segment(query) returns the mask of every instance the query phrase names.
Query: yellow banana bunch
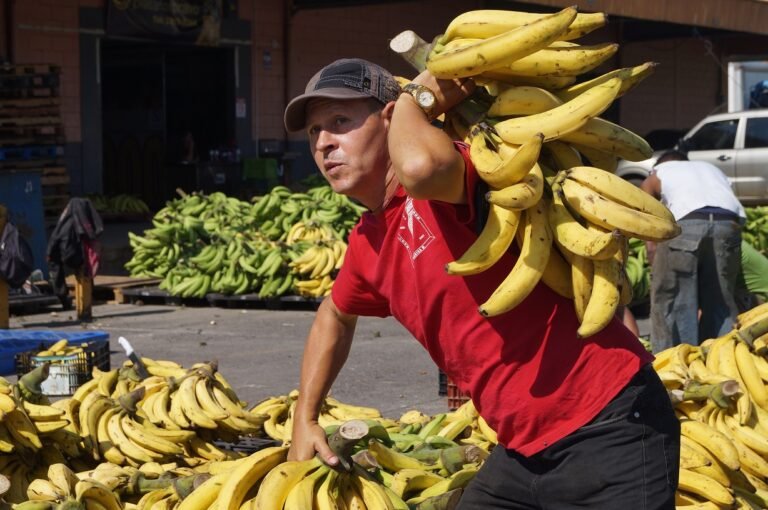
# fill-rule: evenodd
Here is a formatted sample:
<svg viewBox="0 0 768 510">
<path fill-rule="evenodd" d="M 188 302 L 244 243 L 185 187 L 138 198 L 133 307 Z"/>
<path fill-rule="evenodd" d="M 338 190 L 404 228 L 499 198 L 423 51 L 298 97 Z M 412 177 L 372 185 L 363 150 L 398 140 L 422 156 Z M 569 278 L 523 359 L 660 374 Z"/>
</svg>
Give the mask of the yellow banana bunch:
<svg viewBox="0 0 768 510">
<path fill-rule="evenodd" d="M 313 244 L 302 254 L 290 263 L 295 272 L 303 276 L 307 276 L 311 279 L 320 279 L 331 274 L 334 270 L 341 266 L 346 248 L 346 243 L 340 240 L 336 240 L 328 243 Z"/>
<path fill-rule="evenodd" d="M 490 203 L 508 209 L 521 211 L 529 208 L 533 206 L 541 199 L 544 189 L 544 179 L 541 167 L 535 162 L 531 169 L 521 182 L 512 185 L 498 190 L 491 190 L 486 195 L 486 200 Z"/>
<path fill-rule="evenodd" d="M 460 258 L 447 264 L 445 269 L 448 274 L 459 275 L 470 275 L 479 273 L 487 269 L 497 262 L 510 246 L 517 231 L 522 215 L 521 211 L 508 209 L 495 204 L 491 204 L 486 222 L 482 231 L 475 241 Z"/>
<path fill-rule="evenodd" d="M 545 141 L 557 139 L 582 127 L 591 119 L 596 117 L 610 106 L 620 90 L 621 82 L 620 78 L 614 78 L 605 82 L 592 87 L 570 101 L 540 113 L 503 120 L 495 124 L 494 128 L 501 138 L 508 143 L 521 144 L 538 132 L 544 133 Z"/>
<path fill-rule="evenodd" d="M 596 85 L 617 77 L 621 79 L 621 86 L 617 97 L 621 97 L 641 82 L 645 78 L 650 75 L 658 64 L 651 62 L 647 62 L 643 64 L 629 68 L 624 68 L 610 71 L 596 78 L 573 85 L 553 92 L 561 101 L 569 101 L 592 87 Z"/>
<path fill-rule="evenodd" d="M 495 99 L 487 111 L 487 115 L 491 117 L 516 116 L 530 115 L 544 112 L 559 106 L 564 102 L 551 92 L 542 88 L 530 86 L 510 86 L 496 95 Z"/>
<path fill-rule="evenodd" d="M 441 51 L 442 47 L 439 43 L 427 58 L 427 69 L 437 78 L 455 78 L 472 76 L 504 66 L 544 48 L 559 38 L 566 30 L 576 16 L 576 8 L 569 7 L 557 13 L 541 17 L 529 23 L 481 40 L 469 45 Z"/>
<path fill-rule="evenodd" d="M 486 38 L 495 36 L 540 19 L 546 15 L 541 14 L 507 10 L 475 10 L 463 13 L 453 19 L 439 39 L 440 43 L 445 44 L 450 41 L 462 38 Z M 605 25 L 606 17 L 603 13 L 578 13 L 565 31 L 559 36 L 557 40 L 572 40 L 583 36 L 592 31 Z"/>
<path fill-rule="evenodd" d="M 480 313 L 487 317 L 492 317 L 508 311 L 518 305 L 530 293 L 541 278 L 547 265 L 552 245 L 552 235 L 546 216 L 546 200 L 542 200 L 530 208 L 524 211 L 524 228 L 517 233 L 520 245 L 520 254 L 511 272 L 492 294 L 487 301 L 480 305 Z"/>
<path fill-rule="evenodd" d="M 470 157 L 481 179 L 494 189 L 501 189 L 518 183 L 530 172 L 539 157 L 542 146 L 543 138 L 542 133 L 536 133 L 521 145 L 517 146 L 508 144 L 499 138 L 495 133 L 489 132 L 486 127 L 479 125 L 473 127 L 469 135 L 470 149 Z"/>
<path fill-rule="evenodd" d="M 633 237 L 645 240 L 658 242 L 673 238 L 680 233 L 680 228 L 674 220 L 656 213 L 645 212 L 630 195 L 621 195 L 621 201 L 616 201 L 610 197 L 611 191 L 605 187 L 591 186 L 569 177 L 569 173 L 562 173 L 559 182 L 562 196 L 572 210 L 587 221 L 610 231 L 616 230 L 628 237 Z M 638 188 L 632 186 L 632 193 L 640 199 L 654 199 Z M 657 202 L 659 208 L 663 206 Z"/>
<path fill-rule="evenodd" d="M 581 46 L 570 43 L 555 43 L 550 46 L 542 49 L 533 54 L 513 62 L 507 66 L 495 70 L 496 73 L 506 73 L 517 76 L 575 76 L 588 72 L 602 64 L 612 57 L 618 49 L 618 44 L 612 43 L 605 43 L 589 46 Z"/>
<path fill-rule="evenodd" d="M 582 325 L 578 336 L 591 336 L 606 326 L 619 306 L 632 302 L 632 290 L 624 264 L 628 236 L 651 240 L 667 240 L 680 232 L 672 217 L 659 202 L 613 174 L 619 159 L 640 160 L 650 157 L 652 149 L 641 137 L 598 116 L 653 72 L 656 64 L 649 62 L 637 66 L 610 70 L 591 80 L 578 79 L 608 61 L 618 51 L 615 43 L 581 45 L 571 41 L 605 24 L 604 14 L 577 14 L 569 8 L 551 15 L 495 10 L 470 11 L 457 16 L 434 42 L 426 67 L 438 78 L 473 78 L 481 92 L 446 114 L 445 131 L 470 145 L 469 156 L 479 177 L 488 185 L 489 214 L 484 230 L 460 258 L 445 265 L 448 274 L 475 275 L 494 265 L 509 248 L 513 234 L 531 257 L 520 256 L 511 274 L 479 309 L 489 317 L 513 308 L 541 281 L 562 296 L 575 300 L 575 310 Z M 537 210 L 540 224 L 529 238 L 525 232 Z"/>
</svg>

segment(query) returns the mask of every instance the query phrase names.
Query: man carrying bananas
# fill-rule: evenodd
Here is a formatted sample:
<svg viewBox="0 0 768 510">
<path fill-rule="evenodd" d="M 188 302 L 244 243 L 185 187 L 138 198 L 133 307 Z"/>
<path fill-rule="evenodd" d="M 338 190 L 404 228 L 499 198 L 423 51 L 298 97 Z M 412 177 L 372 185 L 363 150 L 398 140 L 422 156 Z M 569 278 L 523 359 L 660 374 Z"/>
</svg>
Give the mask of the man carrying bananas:
<svg viewBox="0 0 768 510">
<path fill-rule="evenodd" d="M 678 468 L 679 426 L 663 386 L 649 364 L 652 358 L 617 318 L 599 333 L 585 339 L 577 338 L 578 321 L 572 303 L 541 284 L 514 310 L 486 319 L 477 309 L 510 270 L 518 255 L 515 248 L 484 273 L 465 277 L 445 274 L 444 265 L 464 253 L 477 237 L 473 193 L 478 180 L 465 145 L 454 142 L 431 122 L 468 95 L 474 85 L 468 80 L 437 80 L 427 70 L 401 91 L 390 73 L 367 60 L 343 59 L 324 67 L 308 82 L 305 93 L 291 100 L 284 115 L 288 131 L 306 131 L 314 160 L 334 191 L 355 198 L 369 208 L 350 236 L 348 252 L 330 296 L 320 305 L 305 348 L 289 459 L 310 459 L 316 452 L 331 466 L 339 463 L 317 421 L 320 405 L 348 356 L 358 316 L 395 316 L 427 350 L 435 362 L 463 390 L 470 394 L 479 412 L 498 434 L 499 444 L 462 497 L 460 509 L 526 508 L 583 508 L 613 510 L 620 508 L 673 509 Z"/>
<path fill-rule="evenodd" d="M 684 342 L 696 345 L 701 341 L 723 335 L 731 330 L 739 312 L 735 297 L 740 268 L 741 225 L 746 215 L 744 209 L 733 192 L 725 174 L 712 164 L 702 161 L 689 161 L 684 152 L 668 151 L 659 157 L 652 172 L 641 185 L 642 189 L 662 201 L 671 211 L 682 230 L 680 235 L 653 248 L 649 245 L 649 253 L 655 253 L 652 258 L 651 299 L 651 345 L 655 353 Z"/>
</svg>

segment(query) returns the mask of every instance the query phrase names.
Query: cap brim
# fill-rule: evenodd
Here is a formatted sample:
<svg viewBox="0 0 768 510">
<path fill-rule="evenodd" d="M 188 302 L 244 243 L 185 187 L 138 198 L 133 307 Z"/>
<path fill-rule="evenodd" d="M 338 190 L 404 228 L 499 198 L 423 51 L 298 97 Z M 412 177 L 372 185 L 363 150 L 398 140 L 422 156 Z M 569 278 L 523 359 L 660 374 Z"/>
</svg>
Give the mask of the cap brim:
<svg viewBox="0 0 768 510">
<path fill-rule="evenodd" d="M 296 97 L 290 101 L 285 110 L 284 117 L 284 123 L 287 131 L 292 132 L 303 130 L 306 125 L 306 108 L 309 101 L 313 99 L 323 98 L 332 99 L 359 99 L 370 98 L 373 96 L 347 88 L 326 88 L 303 94 Z"/>
</svg>

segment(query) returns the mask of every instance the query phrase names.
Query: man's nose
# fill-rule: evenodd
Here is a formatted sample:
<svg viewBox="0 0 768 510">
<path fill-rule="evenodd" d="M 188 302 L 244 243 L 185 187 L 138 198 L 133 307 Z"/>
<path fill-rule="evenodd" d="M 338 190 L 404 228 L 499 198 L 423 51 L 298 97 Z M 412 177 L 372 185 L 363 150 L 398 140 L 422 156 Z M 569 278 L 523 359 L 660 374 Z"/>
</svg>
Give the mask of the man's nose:
<svg viewBox="0 0 768 510">
<path fill-rule="evenodd" d="M 335 139 L 333 135 L 329 131 L 325 130 L 321 130 L 318 134 L 316 142 L 316 149 L 323 150 L 334 147 L 335 143 Z"/>
</svg>

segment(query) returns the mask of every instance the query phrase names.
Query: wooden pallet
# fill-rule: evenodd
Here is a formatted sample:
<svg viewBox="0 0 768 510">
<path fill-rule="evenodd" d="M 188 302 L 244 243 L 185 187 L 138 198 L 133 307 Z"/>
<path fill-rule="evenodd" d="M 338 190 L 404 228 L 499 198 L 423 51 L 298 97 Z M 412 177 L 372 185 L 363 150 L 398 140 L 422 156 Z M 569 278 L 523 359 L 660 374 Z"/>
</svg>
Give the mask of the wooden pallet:
<svg viewBox="0 0 768 510">
<path fill-rule="evenodd" d="M 222 308 L 232 308 L 241 309 L 246 308 L 276 310 L 316 310 L 322 301 L 322 298 L 308 298 L 292 295 L 267 298 L 260 297 L 259 294 L 228 295 L 216 293 L 210 293 L 205 296 L 211 306 Z"/>
<path fill-rule="evenodd" d="M 47 174 L 49 175 L 43 174 L 41 178 L 41 186 L 52 186 L 69 185 L 70 181 L 70 176 L 66 174 Z"/>
<path fill-rule="evenodd" d="M 58 74 L 60 71 L 60 66 L 52 64 L 31 64 L 27 63 L 25 64 L 6 64 L 0 65 L 0 75 L 11 75 L 15 76 L 22 75 L 49 74 Z"/>
<path fill-rule="evenodd" d="M 60 82 L 58 73 L 38 73 L 36 74 L 28 74 L 6 75 L 0 74 L 0 86 L 2 86 L 5 93 L 8 89 L 27 90 L 35 88 L 43 88 L 58 89 Z"/>
<path fill-rule="evenodd" d="M 59 115 L 35 116 L 23 115 L 25 116 L 9 117 L 0 118 L 0 128 L 15 127 L 13 128 L 29 126 L 59 126 L 61 122 Z"/>
<path fill-rule="evenodd" d="M 130 289 L 157 285 L 161 280 L 157 278 L 139 278 L 126 276 L 98 275 L 94 278 L 93 291 L 93 298 L 97 300 L 105 300 L 110 303 L 123 304 L 130 302 L 123 293 L 126 289 Z M 66 281 L 69 288 L 73 289 L 75 285 L 75 280 L 74 276 L 69 276 Z"/>
<path fill-rule="evenodd" d="M 59 105 L 58 98 L 52 97 L 53 98 L 8 100 L 0 100 L 0 118 L 3 119 L 25 116 L 44 117 L 59 116 Z M 22 103 L 25 101 L 45 101 L 53 104 L 43 104 L 40 106 L 17 106 L 13 103 Z M 4 103 L 12 103 L 9 105 Z"/>
<path fill-rule="evenodd" d="M 57 87 L 45 87 L 35 88 L 37 87 L 20 88 L 16 89 L 3 87 L 0 83 L 0 98 L 7 99 L 41 98 L 56 97 L 59 95 L 59 91 Z"/>
<path fill-rule="evenodd" d="M 172 306 L 190 306 L 194 307 L 209 306 L 208 300 L 201 298 L 184 298 L 176 296 L 171 296 L 167 291 L 159 289 L 157 286 L 144 286 L 140 287 L 123 289 L 122 293 L 127 303 L 134 304 L 156 304 Z"/>
<path fill-rule="evenodd" d="M 27 146 L 36 144 L 59 145 L 63 145 L 65 142 L 63 135 L 57 134 L 40 134 L 28 135 L 16 133 L 9 134 L 7 133 L 0 133 L 0 147 L 4 147 Z"/>
<path fill-rule="evenodd" d="M 49 97 L 47 98 L 34 98 L 0 99 L 0 112 L 10 109 L 16 108 L 21 109 L 48 108 L 53 107 L 57 109 L 60 104 L 60 98 L 56 97 Z"/>
<path fill-rule="evenodd" d="M 55 306 L 60 304 L 58 297 L 52 295 L 38 294 L 13 294 L 9 296 L 9 309 L 16 314 L 28 314 L 37 313 L 43 309 L 51 306 Z"/>
<path fill-rule="evenodd" d="M 62 157 L 55 157 L 53 158 L 47 158 L 24 160 L 14 160 L 6 161 L 0 160 L 0 169 L 12 171 L 13 170 L 20 170 L 39 169 L 56 167 L 60 167 L 65 164 Z"/>
</svg>

